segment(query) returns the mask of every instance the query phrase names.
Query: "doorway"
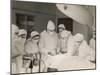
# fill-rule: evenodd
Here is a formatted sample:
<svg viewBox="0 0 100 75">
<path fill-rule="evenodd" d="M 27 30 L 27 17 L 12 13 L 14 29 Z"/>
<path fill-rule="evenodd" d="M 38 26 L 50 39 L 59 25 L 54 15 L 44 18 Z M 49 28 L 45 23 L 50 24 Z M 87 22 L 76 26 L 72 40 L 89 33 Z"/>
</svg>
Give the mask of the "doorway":
<svg viewBox="0 0 100 75">
<path fill-rule="evenodd" d="M 58 31 L 58 25 L 60 24 L 64 24 L 66 29 L 69 31 L 71 31 L 72 34 L 73 32 L 73 20 L 70 18 L 58 18 L 57 21 L 57 33 Z"/>
</svg>

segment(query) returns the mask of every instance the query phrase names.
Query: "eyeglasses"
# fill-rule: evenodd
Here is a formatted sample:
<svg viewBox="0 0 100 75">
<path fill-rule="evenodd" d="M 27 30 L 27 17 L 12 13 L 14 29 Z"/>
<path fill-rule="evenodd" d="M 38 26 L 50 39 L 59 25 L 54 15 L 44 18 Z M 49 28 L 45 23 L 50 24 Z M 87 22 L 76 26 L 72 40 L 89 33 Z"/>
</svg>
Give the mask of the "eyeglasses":
<svg viewBox="0 0 100 75">
<path fill-rule="evenodd" d="M 15 35 L 18 35 L 18 32 L 15 32 Z"/>
<path fill-rule="evenodd" d="M 25 38 L 26 38 L 27 35 L 25 34 L 23 34 L 18 37 Z"/>
<path fill-rule="evenodd" d="M 32 37 L 32 39 L 37 40 L 41 37 L 38 35 L 36 35 Z"/>
<path fill-rule="evenodd" d="M 64 30 L 64 28 L 60 27 L 57 28 L 60 29 Z"/>
<path fill-rule="evenodd" d="M 34 38 L 34 40 L 39 40 L 39 37 L 35 37 L 37 38 Z"/>
<path fill-rule="evenodd" d="M 48 31 L 53 32 L 55 30 L 50 30 Z"/>
</svg>

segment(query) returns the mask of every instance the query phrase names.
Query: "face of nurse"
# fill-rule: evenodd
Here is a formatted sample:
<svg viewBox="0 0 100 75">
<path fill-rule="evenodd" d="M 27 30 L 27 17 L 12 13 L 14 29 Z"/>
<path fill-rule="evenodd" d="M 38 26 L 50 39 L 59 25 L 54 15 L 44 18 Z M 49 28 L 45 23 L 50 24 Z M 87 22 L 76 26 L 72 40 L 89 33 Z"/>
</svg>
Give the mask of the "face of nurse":
<svg viewBox="0 0 100 75">
<path fill-rule="evenodd" d="M 39 41 L 40 36 L 38 35 L 36 35 L 32 37 L 32 42 L 36 43 L 40 42 Z"/>
<path fill-rule="evenodd" d="M 76 41 L 75 44 L 76 49 L 77 48 L 81 45 L 82 41 L 83 40 L 79 41 Z"/>
<path fill-rule="evenodd" d="M 64 29 L 65 28 L 59 27 L 58 26 L 59 33 L 63 31 Z"/>
<path fill-rule="evenodd" d="M 55 30 L 49 30 L 48 28 L 47 32 L 52 35 L 54 31 Z"/>
</svg>

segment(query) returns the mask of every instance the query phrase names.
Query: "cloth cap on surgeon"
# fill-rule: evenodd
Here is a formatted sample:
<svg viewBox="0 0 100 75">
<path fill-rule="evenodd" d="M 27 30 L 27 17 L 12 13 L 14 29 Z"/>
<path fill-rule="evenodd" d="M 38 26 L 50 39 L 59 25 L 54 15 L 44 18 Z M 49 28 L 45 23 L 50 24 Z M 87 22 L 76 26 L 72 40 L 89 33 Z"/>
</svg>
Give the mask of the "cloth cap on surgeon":
<svg viewBox="0 0 100 75">
<path fill-rule="evenodd" d="M 18 36 L 19 34 L 19 36 L 22 35 L 27 35 L 27 31 L 24 29 L 20 29 L 19 32 Z"/>
<path fill-rule="evenodd" d="M 59 27 L 60 28 L 64 28 L 65 30 L 65 28 L 64 24 L 59 24 L 58 28 Z"/>
<path fill-rule="evenodd" d="M 70 36 L 71 32 L 66 30 L 63 30 L 61 33 L 61 37 L 66 37 Z"/>
<path fill-rule="evenodd" d="M 47 25 L 47 29 L 50 30 L 55 30 L 55 25 L 53 21 L 49 20 Z"/>
<path fill-rule="evenodd" d="M 83 41 L 84 39 L 84 38 L 83 34 L 78 33 L 74 36 L 74 40 L 77 42 L 78 41 Z"/>
<path fill-rule="evenodd" d="M 32 31 L 30 37 L 31 35 L 31 38 L 37 35 L 38 35 L 40 34 L 36 31 Z"/>
</svg>

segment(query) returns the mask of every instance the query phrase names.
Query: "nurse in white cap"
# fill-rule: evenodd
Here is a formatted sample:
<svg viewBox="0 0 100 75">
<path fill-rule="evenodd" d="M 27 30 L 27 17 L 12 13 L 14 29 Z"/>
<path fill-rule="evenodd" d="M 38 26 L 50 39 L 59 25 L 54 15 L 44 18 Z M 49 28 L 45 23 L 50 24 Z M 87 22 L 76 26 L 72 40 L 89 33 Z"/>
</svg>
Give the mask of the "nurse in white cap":
<svg viewBox="0 0 100 75">
<path fill-rule="evenodd" d="M 62 30 L 65 30 L 65 25 L 63 24 L 59 24 L 58 29 L 59 27 L 59 32 L 62 32 Z"/>
<path fill-rule="evenodd" d="M 31 54 L 38 53 L 39 52 L 38 47 L 39 37 L 39 33 L 36 31 L 32 31 L 30 36 L 31 36 L 30 40 L 25 44 L 25 49 L 26 53 Z"/>
<path fill-rule="evenodd" d="M 66 29 L 65 28 L 64 24 L 59 24 L 58 26 L 58 30 L 59 32 L 58 37 L 61 38 L 61 32 Z"/>
<path fill-rule="evenodd" d="M 53 21 L 49 20 L 47 26 L 47 30 L 45 30 L 41 33 L 39 46 L 42 53 L 42 54 L 51 55 L 56 55 L 56 54 L 58 47 L 58 38 L 57 33 L 53 30 L 55 30 L 55 25 Z"/>
<path fill-rule="evenodd" d="M 31 72 L 33 69 L 34 72 L 38 72 L 38 68 L 35 70 L 34 71 L 33 64 L 29 64 L 34 62 L 33 61 L 35 58 L 37 60 L 39 56 L 38 57 L 39 53 L 39 46 L 38 45 L 40 37 L 38 32 L 36 31 L 32 31 L 30 35 L 30 37 L 31 35 L 30 40 L 29 39 L 25 45 L 25 50 L 26 54 L 30 56 L 31 58 L 32 56 L 32 60 L 30 60 L 27 62 L 25 67 L 27 68 L 27 72 Z M 37 61 L 36 60 L 36 62 L 37 62 Z"/>
</svg>

